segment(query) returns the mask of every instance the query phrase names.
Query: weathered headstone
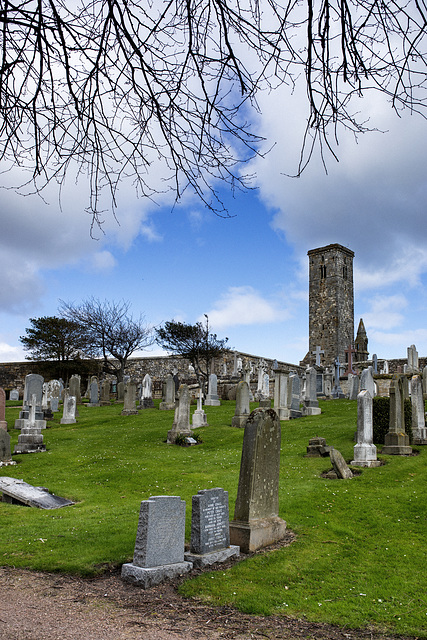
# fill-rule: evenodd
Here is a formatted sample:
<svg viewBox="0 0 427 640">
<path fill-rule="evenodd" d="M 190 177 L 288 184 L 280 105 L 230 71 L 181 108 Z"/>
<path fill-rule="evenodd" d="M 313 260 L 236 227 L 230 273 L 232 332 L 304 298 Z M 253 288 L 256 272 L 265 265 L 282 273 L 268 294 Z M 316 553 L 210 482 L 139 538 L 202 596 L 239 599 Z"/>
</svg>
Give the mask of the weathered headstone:
<svg viewBox="0 0 427 640">
<path fill-rule="evenodd" d="M 46 447 L 43 443 L 43 436 L 41 432 L 40 422 L 46 423 L 37 419 L 37 410 L 38 408 L 36 395 L 33 394 L 28 406 L 28 419 L 25 419 L 19 436 L 18 437 L 18 442 L 14 449 L 14 454 L 31 453 L 45 451 Z"/>
<path fill-rule="evenodd" d="M 239 555 L 240 550 L 238 546 L 230 544 L 229 521 L 228 493 L 219 487 L 206 490 L 201 490 L 192 499 L 192 515 L 190 552 L 185 553 L 185 559 L 193 563 L 196 568 L 224 561 L 233 556 Z"/>
<path fill-rule="evenodd" d="M 390 400 L 390 413 L 389 430 L 385 437 L 385 445 L 382 450 L 382 453 L 388 455 L 408 455 L 412 453 L 412 449 L 409 443 L 409 438 L 405 431 L 404 412 L 404 401 L 403 376 L 400 374 L 394 374 L 392 380 L 389 390 Z"/>
<path fill-rule="evenodd" d="M 372 398 L 376 396 L 376 391 L 375 382 L 373 376 L 373 369 L 371 365 L 365 369 L 361 372 L 360 386 L 360 390 L 368 390 Z"/>
<path fill-rule="evenodd" d="M 69 396 L 74 396 L 76 399 L 76 405 L 81 404 L 82 400 L 81 399 L 81 377 L 77 374 L 73 374 L 70 379 L 69 384 Z"/>
<path fill-rule="evenodd" d="M 76 400 L 75 396 L 70 395 L 69 390 L 66 390 L 64 395 L 63 408 L 63 416 L 60 421 L 60 424 L 72 424 L 76 423 L 76 417 L 75 419 L 76 411 Z"/>
<path fill-rule="evenodd" d="M 142 385 L 141 408 L 150 408 L 154 407 L 154 403 L 152 395 L 152 381 L 151 377 L 148 373 L 144 376 Z"/>
<path fill-rule="evenodd" d="M 10 436 L 6 430 L 0 428 L 0 467 L 4 464 L 9 464 L 12 462 L 10 440 Z"/>
<path fill-rule="evenodd" d="M 251 403 L 254 399 L 254 397 L 251 388 L 251 364 L 246 359 L 244 367 L 241 372 L 242 378 L 242 380 L 246 381 L 248 385 L 249 393 L 249 400 Z"/>
<path fill-rule="evenodd" d="M 338 357 L 334 362 L 334 368 L 335 372 L 334 379 L 334 385 L 330 396 L 334 399 L 341 399 L 345 398 L 345 396 L 340 385 L 341 364 Z"/>
<path fill-rule="evenodd" d="M 50 401 L 51 410 L 54 414 L 59 411 L 60 389 L 60 382 L 57 380 L 51 380 L 49 384 L 50 390 Z"/>
<path fill-rule="evenodd" d="M 117 402 L 123 402 L 124 400 L 124 383 L 125 382 L 121 381 L 117 384 Z"/>
<path fill-rule="evenodd" d="M 101 390 L 100 405 L 103 406 L 108 406 L 111 404 L 110 399 L 110 394 L 111 384 L 109 380 L 103 380 L 101 384 Z"/>
<path fill-rule="evenodd" d="M 377 354 L 373 354 L 372 359 L 373 374 L 378 374 L 378 359 Z"/>
<path fill-rule="evenodd" d="M 359 390 L 359 377 L 355 374 L 349 374 L 348 379 L 348 395 L 350 400 L 356 400 L 358 396 Z"/>
<path fill-rule="evenodd" d="M 127 415 L 125 416 L 133 415 L 137 415 L 138 411 L 136 407 L 136 386 L 135 382 L 130 381 L 125 384 L 124 391 L 124 404 L 122 412 L 121 410 L 121 415 Z"/>
<path fill-rule="evenodd" d="M 19 479 L 1 476 L 0 479 L 0 490 L 3 494 L 2 501 L 12 504 L 20 504 L 45 509 L 53 509 L 73 505 L 73 501 L 51 494 L 45 487 L 35 487 Z"/>
<path fill-rule="evenodd" d="M 237 497 L 235 505 L 234 519 L 230 524 L 230 540 L 232 544 L 238 545 L 244 553 L 250 552 L 277 542 L 284 537 L 286 530 L 286 522 L 277 516 L 279 504 L 278 497 L 280 461 L 281 430 L 279 417 L 273 409 L 258 409 L 251 413 L 246 423 L 244 435 Z"/>
<path fill-rule="evenodd" d="M 423 392 L 424 398 L 426 401 L 427 397 L 427 365 L 423 368 L 422 376 Z"/>
<path fill-rule="evenodd" d="M 414 344 L 407 348 L 407 373 L 413 373 L 415 374 L 419 372 L 419 359 L 417 350 Z"/>
<path fill-rule="evenodd" d="M 425 405 L 423 393 L 422 379 L 420 375 L 414 375 L 411 380 L 411 393 L 412 415 L 412 436 L 413 444 L 418 445 L 427 445 L 427 432 L 425 420 Z"/>
<path fill-rule="evenodd" d="M 383 366 L 382 373 L 388 375 L 389 373 L 389 363 L 386 359 L 383 364 Z"/>
<path fill-rule="evenodd" d="M 160 403 L 159 408 L 161 410 L 170 410 L 175 409 L 175 385 L 174 380 L 172 374 L 168 373 L 166 378 L 164 390 L 164 394 L 163 401 Z"/>
<path fill-rule="evenodd" d="M 29 405 L 35 395 L 35 426 L 41 429 L 46 428 L 46 422 L 44 419 L 42 408 L 43 382 L 44 382 L 43 377 L 37 374 L 28 374 L 25 379 L 24 395 L 23 402 L 22 411 L 20 411 L 19 418 L 15 420 L 15 429 L 21 429 L 28 425 L 29 414 L 30 412 Z"/>
<path fill-rule="evenodd" d="M 331 369 L 329 368 L 325 370 L 324 377 L 324 392 L 325 398 L 330 398 L 332 395 L 333 384 L 332 383 L 333 374 Z"/>
<path fill-rule="evenodd" d="M 288 380 L 289 388 L 288 392 L 290 395 L 290 418 L 293 419 L 299 418 L 302 416 L 301 405 L 301 382 L 299 377 L 297 373 L 291 373 Z"/>
<path fill-rule="evenodd" d="M 203 398 L 203 394 L 202 389 L 199 389 L 197 401 L 197 408 L 193 414 L 192 419 L 192 429 L 196 428 L 209 426 L 207 422 L 207 417 L 202 404 Z"/>
<path fill-rule="evenodd" d="M 208 384 L 208 393 L 205 402 L 205 406 L 220 406 L 220 401 L 217 390 L 217 378 L 216 374 L 210 374 Z"/>
<path fill-rule="evenodd" d="M 133 562 L 123 565 L 121 575 L 123 580 L 145 588 L 161 583 L 163 580 L 187 573 L 193 567 L 192 563 L 184 560 L 185 526 L 185 502 L 178 496 L 153 496 L 148 500 L 142 501 L 141 505 L 134 553 Z"/>
<path fill-rule="evenodd" d="M 9 394 L 9 399 L 12 401 L 19 401 L 19 390 L 17 389 L 12 389 Z"/>
<path fill-rule="evenodd" d="M 244 427 L 250 413 L 249 398 L 249 388 L 247 382 L 242 380 L 238 383 L 236 391 L 236 399 L 235 414 L 232 419 L 232 427 L 240 428 Z"/>
<path fill-rule="evenodd" d="M 311 367 L 306 370 L 306 391 L 305 398 L 303 402 L 303 407 L 302 411 L 304 416 L 317 415 L 321 413 L 317 397 L 317 370 Z"/>
<path fill-rule="evenodd" d="M 273 407 L 280 420 L 290 420 L 290 412 L 288 404 L 288 396 L 289 374 L 279 370 L 274 370 L 274 402 Z"/>
<path fill-rule="evenodd" d="M 96 407 L 100 406 L 99 401 L 99 387 L 97 378 L 94 375 L 91 379 L 90 388 L 90 401 L 88 404 L 89 407 Z"/>
<path fill-rule="evenodd" d="M 342 455 L 337 449 L 331 448 L 330 453 L 329 453 L 333 468 L 336 474 L 338 479 L 349 479 L 353 477 L 353 474 L 346 463 Z"/>
<path fill-rule="evenodd" d="M 362 467 L 373 467 L 381 465 L 377 459 L 377 451 L 376 447 L 373 443 L 373 400 L 368 390 L 362 390 L 357 397 L 357 442 L 354 448 L 354 459 L 350 464 Z"/>
<path fill-rule="evenodd" d="M 0 387 L 0 429 L 7 431 L 8 426 L 5 417 L 6 399 L 6 395 L 4 389 Z"/>
<path fill-rule="evenodd" d="M 306 457 L 325 457 L 329 456 L 330 451 L 332 447 L 326 445 L 326 439 L 322 437 L 315 437 L 309 439 L 309 445 L 307 446 L 307 450 Z"/>
<path fill-rule="evenodd" d="M 167 436 L 167 442 L 170 444 L 175 443 L 177 436 L 187 436 L 191 437 L 192 433 L 190 423 L 190 404 L 191 400 L 188 385 L 184 384 L 180 386 L 178 393 L 178 403 L 176 407 L 173 425 Z"/>
</svg>

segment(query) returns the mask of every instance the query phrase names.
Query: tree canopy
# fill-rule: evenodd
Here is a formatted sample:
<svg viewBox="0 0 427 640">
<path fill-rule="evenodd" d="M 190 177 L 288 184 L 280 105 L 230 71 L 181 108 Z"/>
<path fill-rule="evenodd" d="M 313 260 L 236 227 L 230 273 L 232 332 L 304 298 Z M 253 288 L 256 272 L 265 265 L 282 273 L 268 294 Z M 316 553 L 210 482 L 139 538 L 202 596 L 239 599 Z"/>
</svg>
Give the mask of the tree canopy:
<svg viewBox="0 0 427 640">
<path fill-rule="evenodd" d="M 156 329 L 156 342 L 166 350 L 179 355 L 189 360 L 194 368 L 200 386 L 203 386 L 211 372 L 211 366 L 213 359 L 219 357 L 229 349 L 225 346 L 229 338 L 219 339 L 216 334 L 210 332 L 209 325 L 208 316 L 205 315 L 205 323 L 199 322 L 193 325 L 172 320 L 164 323 L 164 326 Z"/>
<path fill-rule="evenodd" d="M 145 348 L 154 342 L 153 330 L 145 321 L 144 316 L 134 319 L 130 312 L 130 301 L 102 301 L 93 297 L 80 303 L 72 303 L 62 302 L 60 310 L 63 317 L 76 324 L 85 335 L 93 353 L 103 358 L 104 370 L 116 376 L 118 381 L 122 382 L 128 359 L 134 352 Z"/>
<path fill-rule="evenodd" d="M 23 344 L 24 350 L 31 352 L 27 359 L 36 360 L 54 360 L 60 362 L 64 362 L 78 358 L 84 355 L 88 347 L 85 334 L 82 330 L 79 324 L 64 318 L 43 316 L 38 318 L 30 318 L 31 327 L 26 329 L 26 335 L 20 337 L 20 342 Z"/>
<path fill-rule="evenodd" d="M 307 126 L 299 172 L 310 158 L 316 143 L 335 152 L 331 143 L 340 125 L 356 132 L 367 130 L 366 118 L 351 100 L 374 88 L 388 97 L 394 110 L 405 108 L 426 114 L 426 46 L 427 8 L 424 1 L 330 0 L 207 0 L 125 1 L 115 0 L 30 0 L 20 3 L 0 2 L 0 156 L 4 168 L 16 166 L 28 170 L 37 190 L 53 179 L 62 182 L 72 168 L 90 176 L 91 196 L 89 207 L 95 222 L 102 223 L 98 197 L 103 186 L 109 188 L 114 206 L 117 183 L 125 176 L 134 179 L 141 196 L 152 197 L 156 192 L 171 188 L 178 199 L 189 186 L 210 207 L 221 214 L 223 210 L 215 189 L 218 179 L 235 187 L 247 185 L 241 164 L 259 151 L 260 138 L 252 125 L 259 92 L 287 84 L 290 89 L 288 109 L 292 109 L 292 90 L 297 83 L 304 81 L 307 95 Z M 164 181 L 160 186 L 152 166 L 161 161 Z"/>
</svg>

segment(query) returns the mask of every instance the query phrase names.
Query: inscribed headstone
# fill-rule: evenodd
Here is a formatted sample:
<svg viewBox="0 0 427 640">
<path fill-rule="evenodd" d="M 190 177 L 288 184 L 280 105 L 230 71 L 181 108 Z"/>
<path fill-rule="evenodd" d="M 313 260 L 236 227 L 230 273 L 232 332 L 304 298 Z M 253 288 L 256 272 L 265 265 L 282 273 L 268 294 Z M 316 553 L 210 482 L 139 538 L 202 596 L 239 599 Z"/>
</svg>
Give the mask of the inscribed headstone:
<svg viewBox="0 0 427 640">
<path fill-rule="evenodd" d="M 236 401 L 235 414 L 232 419 L 232 427 L 241 428 L 245 426 L 246 421 L 249 416 L 250 412 L 249 389 L 248 383 L 242 380 L 238 383 L 236 391 Z"/>
<path fill-rule="evenodd" d="M 274 402 L 273 406 L 275 411 L 279 417 L 280 420 L 289 420 L 290 414 L 288 403 L 288 392 L 289 374 L 275 369 L 274 374 Z"/>
<path fill-rule="evenodd" d="M 167 374 L 165 383 L 163 401 L 160 403 L 159 408 L 161 410 L 170 410 L 175 409 L 175 385 L 174 380 L 172 374 Z"/>
<path fill-rule="evenodd" d="M 385 445 L 382 450 L 382 453 L 388 455 L 408 455 L 412 453 L 412 449 L 409 444 L 409 438 L 405 431 L 404 410 L 404 399 L 403 376 L 400 374 L 394 374 L 392 380 L 389 390 L 390 400 L 390 413 L 389 430 L 385 437 Z"/>
<path fill-rule="evenodd" d="M 60 421 L 60 424 L 72 424 L 76 423 L 76 417 L 75 419 L 76 411 L 76 400 L 75 396 L 70 395 L 69 391 L 67 389 L 64 394 L 63 409 L 63 416 Z"/>
<path fill-rule="evenodd" d="M 205 406 L 220 406 L 220 401 L 217 390 L 217 378 L 216 374 L 210 374 L 208 384 L 208 393 L 205 402 Z"/>
</svg>

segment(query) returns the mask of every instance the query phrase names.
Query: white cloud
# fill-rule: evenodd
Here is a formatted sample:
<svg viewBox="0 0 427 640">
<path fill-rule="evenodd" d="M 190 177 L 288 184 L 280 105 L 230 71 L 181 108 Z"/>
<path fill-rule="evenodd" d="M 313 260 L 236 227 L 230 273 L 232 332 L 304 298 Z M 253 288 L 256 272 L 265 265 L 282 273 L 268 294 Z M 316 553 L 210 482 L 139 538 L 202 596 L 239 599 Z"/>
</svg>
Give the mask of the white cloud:
<svg viewBox="0 0 427 640">
<path fill-rule="evenodd" d="M 242 325 L 267 324 L 282 321 L 289 317 L 289 312 L 281 307 L 275 300 L 268 300 L 251 286 L 242 286 L 240 287 L 230 287 L 214 305 L 212 309 L 207 313 L 210 323 L 215 330 L 233 326 Z"/>
<path fill-rule="evenodd" d="M 25 354 L 24 350 L 20 347 L 12 346 L 4 342 L 0 342 L 0 362 L 20 362 L 25 360 Z"/>
<path fill-rule="evenodd" d="M 401 312 L 407 307 L 408 303 L 404 295 L 399 294 L 389 296 L 379 295 L 370 300 L 370 311 L 364 313 L 363 316 L 364 323 L 367 329 L 379 329 L 384 331 L 401 325 L 404 319 L 404 314 Z"/>
<path fill-rule="evenodd" d="M 112 255 L 110 251 L 105 250 L 99 251 L 93 254 L 91 262 L 92 262 L 92 266 L 95 270 L 100 272 L 104 271 L 108 271 L 112 269 L 116 266 L 117 262 L 113 255 Z"/>
<path fill-rule="evenodd" d="M 374 330 L 369 333 L 369 339 L 375 342 L 377 348 L 378 354 L 386 354 L 379 357 L 391 358 L 389 357 L 403 358 L 407 358 L 407 347 L 414 343 L 420 355 L 425 355 L 427 352 L 427 329 L 415 329 L 413 330 L 406 330 L 399 332 L 386 332 Z M 392 352 L 392 356 L 388 355 Z"/>
</svg>

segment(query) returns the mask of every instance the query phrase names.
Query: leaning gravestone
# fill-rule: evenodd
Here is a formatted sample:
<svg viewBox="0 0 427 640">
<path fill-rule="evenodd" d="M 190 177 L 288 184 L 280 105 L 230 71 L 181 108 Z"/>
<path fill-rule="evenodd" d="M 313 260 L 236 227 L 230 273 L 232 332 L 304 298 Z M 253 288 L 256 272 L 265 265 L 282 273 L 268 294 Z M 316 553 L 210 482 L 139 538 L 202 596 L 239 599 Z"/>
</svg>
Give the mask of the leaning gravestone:
<svg viewBox="0 0 427 640">
<path fill-rule="evenodd" d="M 6 465 L 12 463 L 10 440 L 10 436 L 6 430 L 0 428 L 0 466 Z"/>
<path fill-rule="evenodd" d="M 330 453 L 330 457 L 334 471 L 338 479 L 349 479 L 353 477 L 353 474 L 346 463 L 342 455 L 337 449 L 331 448 Z"/>
<path fill-rule="evenodd" d="M 64 394 L 63 409 L 63 416 L 60 421 L 60 424 L 72 424 L 76 423 L 76 417 L 75 419 L 76 411 L 76 400 L 75 396 L 70 395 L 69 391 L 67 389 Z"/>
<path fill-rule="evenodd" d="M 6 395 L 4 389 L 0 387 L 0 429 L 3 430 L 7 431 L 7 426 L 8 428 L 7 422 L 5 419 L 6 397 Z"/>
<path fill-rule="evenodd" d="M 23 504 L 31 507 L 35 507 L 45 509 L 52 509 L 75 504 L 72 501 L 52 494 L 45 487 L 35 487 L 19 479 L 7 477 L 0 477 L 0 490 L 3 494 L 2 501 L 12 504 Z"/>
<path fill-rule="evenodd" d="M 362 390 L 357 397 L 357 443 L 354 447 L 354 459 L 350 464 L 362 467 L 375 467 L 380 465 L 380 461 L 377 460 L 377 451 L 376 447 L 373 443 L 373 400 L 368 390 Z"/>
<path fill-rule="evenodd" d="M 185 502 L 178 496 L 153 496 L 148 500 L 142 501 L 140 511 L 133 561 L 122 566 L 121 576 L 123 580 L 144 588 L 158 584 L 168 578 L 172 578 L 192 570 L 193 564 L 184 560 L 185 526 Z"/>
<path fill-rule="evenodd" d="M 164 396 L 162 401 L 159 406 L 159 410 L 170 410 L 175 409 L 176 404 L 175 401 L 175 384 L 173 376 L 169 373 L 166 378 L 164 390 Z"/>
<path fill-rule="evenodd" d="M 382 450 L 382 453 L 388 455 L 408 455 L 412 453 L 412 449 L 409 443 L 409 438 L 405 431 L 404 410 L 404 391 L 403 376 L 400 374 L 394 374 L 392 380 L 389 390 L 390 400 L 390 407 L 389 430 L 384 439 L 385 445 Z"/>
<path fill-rule="evenodd" d="M 168 432 L 167 439 L 168 444 L 174 444 L 178 435 L 189 437 L 193 435 L 191 430 L 190 421 L 190 406 L 191 400 L 188 385 L 184 384 L 180 386 L 178 393 L 178 404 L 175 410 L 174 422 L 170 431 Z"/>
<path fill-rule="evenodd" d="M 422 379 L 420 375 L 414 375 L 411 380 L 411 393 L 412 415 L 412 429 L 413 443 L 416 445 L 427 445 L 427 432 L 425 420 L 425 405 L 423 393 Z"/>
<path fill-rule="evenodd" d="M 249 386 L 247 382 L 242 380 L 238 383 L 236 391 L 236 401 L 235 414 L 232 419 L 232 427 L 240 428 L 244 427 L 249 416 L 250 412 L 250 403 L 249 399 L 250 397 Z"/>
<path fill-rule="evenodd" d="M 136 384 L 130 381 L 125 384 L 124 389 L 124 406 L 121 415 L 138 415 L 138 411 L 136 407 Z"/>
<path fill-rule="evenodd" d="M 234 519 L 230 524 L 230 540 L 232 544 L 238 545 L 243 552 L 247 553 L 272 544 L 282 539 L 286 531 L 286 522 L 278 517 L 278 499 L 281 435 L 280 419 L 274 409 L 261 409 L 257 408 L 251 413 L 246 423 L 243 442 L 237 497 L 235 505 Z"/>
<path fill-rule="evenodd" d="M 192 497 L 192 508 L 191 541 L 190 552 L 185 553 L 185 559 L 193 563 L 193 567 L 200 567 L 224 561 L 233 556 L 238 556 L 240 551 L 238 546 L 230 545 L 229 521 L 228 493 L 219 487 L 206 490 L 200 490 L 197 495 Z"/>
<path fill-rule="evenodd" d="M 216 374 L 210 374 L 209 376 L 208 389 L 208 393 L 205 402 L 205 406 L 220 406 L 220 400 L 217 391 L 217 378 Z"/>
</svg>

